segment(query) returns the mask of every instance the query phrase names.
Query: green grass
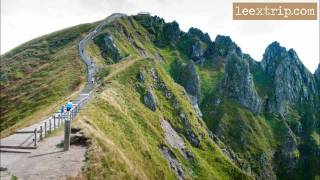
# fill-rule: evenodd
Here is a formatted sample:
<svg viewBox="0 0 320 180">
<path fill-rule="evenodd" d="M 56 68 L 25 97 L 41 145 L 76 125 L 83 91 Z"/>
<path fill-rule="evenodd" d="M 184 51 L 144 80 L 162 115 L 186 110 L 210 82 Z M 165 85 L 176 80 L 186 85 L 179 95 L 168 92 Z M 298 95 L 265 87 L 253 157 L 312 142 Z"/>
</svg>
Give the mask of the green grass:
<svg viewBox="0 0 320 180">
<path fill-rule="evenodd" d="M 197 118 L 196 113 L 185 94 L 181 86 L 176 83 L 169 75 L 172 70 L 172 64 L 177 58 L 186 63 L 189 59 L 183 54 L 168 48 L 161 49 L 152 43 L 152 35 L 147 32 L 133 19 L 128 18 L 115 22 L 102 31 L 101 34 L 112 35 L 116 45 L 123 54 L 129 54 L 128 58 L 117 63 L 103 68 L 107 73 L 100 73 L 101 85 L 98 93 L 82 114 L 83 125 L 91 135 L 93 143 L 89 150 L 85 173 L 89 179 L 93 177 L 136 178 L 141 179 L 145 178 L 152 179 L 171 179 L 175 177 L 167 162 L 162 156 L 159 150 L 160 144 L 166 144 L 173 152 L 187 173 L 186 178 L 205 179 L 220 179 L 249 178 L 225 157 L 215 143 L 209 137 L 205 124 Z M 170 123 L 183 137 L 188 150 L 196 157 L 194 161 L 185 159 L 177 149 L 172 148 L 166 143 L 160 123 L 162 118 L 167 119 Z M 186 134 L 186 128 L 179 118 L 179 112 L 184 112 L 190 121 L 192 129 L 201 141 L 200 147 L 196 148 L 189 144 Z M 143 105 L 141 98 L 147 89 L 151 89 L 157 97 L 158 110 L 154 113 Z M 158 87 L 158 83 L 165 83 L 167 91 L 173 93 L 173 99 L 168 100 L 164 94 L 164 89 Z M 153 67 L 161 80 L 156 82 L 149 73 Z M 141 54 L 134 46 L 138 45 L 150 58 L 139 58 Z M 139 82 L 136 77 L 140 71 L 145 75 L 145 82 Z M 155 60 L 157 51 L 162 56 L 164 61 Z M 99 56 L 99 52 L 91 50 L 92 56 Z M 178 103 L 180 108 L 174 109 L 174 103 Z M 100 152 L 107 152 L 103 156 Z"/>
<path fill-rule="evenodd" d="M 175 175 L 159 150 L 159 145 L 166 145 L 174 154 L 185 170 L 187 179 L 251 179 L 239 168 L 249 163 L 253 175 L 257 177 L 268 168 L 278 165 L 277 159 L 273 157 L 272 152 L 279 153 L 284 142 L 288 125 L 295 134 L 298 130 L 299 122 L 306 130 L 306 137 L 293 137 L 299 143 L 299 149 L 288 153 L 296 158 L 307 157 L 312 167 L 304 167 L 301 161 L 296 172 L 301 177 L 309 179 L 318 173 L 319 161 L 311 154 L 303 154 L 303 148 L 319 147 L 319 129 L 314 128 L 320 113 L 312 114 L 315 110 L 306 105 L 300 108 L 293 107 L 284 119 L 276 114 L 267 113 L 253 114 L 236 102 L 224 96 L 219 87 L 224 75 L 224 57 L 219 56 L 206 60 L 204 64 L 196 67 L 200 78 L 202 119 L 197 116 L 183 89 L 179 84 L 183 78 L 184 67 L 190 60 L 190 46 L 197 38 L 189 38 L 183 33 L 177 45 L 170 44 L 164 37 L 162 30 L 164 23 L 161 19 L 144 16 L 133 16 L 119 19 L 109 24 L 97 35 L 101 38 L 107 35 L 111 35 L 123 59 L 114 61 L 102 56 L 101 43 L 97 43 L 97 38 L 87 44 L 86 51 L 95 62 L 100 70 L 97 74 L 99 85 L 95 90 L 94 97 L 81 112 L 79 124 L 84 128 L 91 141 L 87 154 L 87 159 L 84 169 L 84 176 L 89 179 L 176 179 Z M 5 108 L 1 121 L 2 135 L 28 122 L 53 112 L 67 95 L 74 94 L 84 80 L 85 69 L 78 55 L 77 44 L 81 35 L 98 23 L 82 25 L 41 37 L 24 44 L 1 57 L 4 63 L 0 83 L 2 92 L 1 97 L 1 107 Z M 186 149 L 194 155 L 194 160 L 184 158 L 177 149 L 173 148 L 166 142 L 160 123 L 164 117 L 183 139 L 186 145 Z M 257 65 L 251 68 L 256 89 L 260 97 L 268 96 L 274 100 L 274 90 L 271 82 Z M 157 96 L 157 110 L 153 112 L 143 105 L 141 97 L 150 89 Z M 221 147 L 231 149 L 239 159 L 233 162 L 222 153 Z M 187 133 L 190 129 L 201 142 L 196 148 L 189 142 Z M 208 129 L 220 138 L 219 146 L 209 137 Z M 179 115 L 182 111 L 185 114 L 190 127 L 180 121 Z M 287 175 L 281 168 L 277 167 L 280 180 Z M 155 80 L 151 75 L 151 69 L 155 70 L 159 78 Z M 261 167 L 261 156 L 266 158 L 267 166 Z M 136 78 L 141 72 L 145 77 L 144 83 Z M 164 92 L 170 92 L 173 97 L 167 98 Z M 215 50 L 223 50 L 228 48 L 215 46 Z M 201 48 L 206 49 L 207 45 L 201 42 Z M 305 177 L 302 172 L 308 172 Z"/>
<path fill-rule="evenodd" d="M 119 64 L 112 65 L 110 74 L 105 77 L 105 81 L 112 82 L 101 88 L 101 90 L 81 113 L 82 120 L 84 125 L 93 138 L 94 145 L 90 148 L 85 172 L 88 178 L 95 177 L 131 178 L 164 179 L 174 179 L 174 174 L 170 169 L 167 162 L 162 156 L 159 150 L 159 144 L 165 144 L 172 150 L 187 172 L 193 172 L 186 177 L 198 179 L 233 179 L 237 177 L 247 178 L 244 174 L 226 158 L 209 137 L 204 125 L 197 120 L 194 110 L 181 89 L 167 74 L 160 64 L 151 59 L 134 59 L 124 61 Z M 171 148 L 164 139 L 164 135 L 160 123 L 162 118 L 166 118 L 172 125 L 175 129 L 184 130 L 182 123 L 179 120 L 177 114 L 181 111 L 185 112 L 194 130 L 201 138 L 201 147 L 195 148 L 189 144 L 187 138 L 183 136 L 188 149 L 195 155 L 195 162 L 186 159 L 180 154 L 178 150 Z M 138 81 L 136 76 L 139 71 L 143 71 L 145 75 L 145 81 L 142 85 L 154 91 L 158 100 L 158 110 L 154 112 L 145 107 L 140 99 L 141 94 L 134 88 Z M 149 71 L 151 68 L 155 68 L 159 76 L 173 94 L 178 103 L 182 106 L 177 110 L 172 107 L 172 101 L 166 99 L 162 90 L 156 88 L 151 84 L 157 84 L 152 78 Z M 116 72 L 112 72 L 120 66 L 126 68 Z"/>
<path fill-rule="evenodd" d="M 51 113 L 53 106 L 56 106 L 77 90 L 83 83 L 85 79 L 85 67 L 78 54 L 78 42 L 83 34 L 93 27 L 94 24 L 84 24 L 53 33 L 33 40 L 22 45 L 5 54 L 1 58 L 4 77 L 1 81 L 1 109 L 2 107 L 0 129 L 2 136 L 28 122 L 41 119 L 44 112 Z M 51 109 L 50 112 L 46 110 Z"/>
</svg>

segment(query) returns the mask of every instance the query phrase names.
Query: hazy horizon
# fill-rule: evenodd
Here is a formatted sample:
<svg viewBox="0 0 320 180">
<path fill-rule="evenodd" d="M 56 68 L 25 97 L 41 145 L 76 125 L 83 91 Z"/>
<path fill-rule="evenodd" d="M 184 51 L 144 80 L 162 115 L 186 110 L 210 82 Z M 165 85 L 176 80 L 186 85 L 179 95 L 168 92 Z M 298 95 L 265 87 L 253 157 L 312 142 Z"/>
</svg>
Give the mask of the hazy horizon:
<svg viewBox="0 0 320 180">
<path fill-rule="evenodd" d="M 179 23 L 180 27 L 183 31 L 187 31 L 191 27 L 196 27 L 209 34 L 213 41 L 217 34 L 230 36 L 233 41 L 246 53 L 250 54 L 255 60 L 260 61 L 266 47 L 274 41 L 278 41 L 283 47 L 295 49 L 299 57 L 306 67 L 313 73 L 317 67 L 319 62 L 319 25 L 318 21 L 236 21 L 232 20 L 232 1 L 211 1 L 207 0 L 194 2 L 195 1 L 179 0 L 175 1 L 161 0 L 150 2 L 146 0 L 139 1 L 138 3 L 131 0 L 116 1 L 112 0 L 93 0 L 89 2 L 82 0 L 72 0 L 65 2 L 62 0 L 53 1 L 45 0 L 32 0 L 28 1 L 18 0 L 1 0 L 1 55 L 23 43 L 43 35 L 79 24 L 88 23 L 98 21 L 114 13 L 118 12 L 125 13 L 129 15 L 136 14 L 142 11 L 150 12 L 153 15 L 157 15 L 163 18 L 168 22 L 175 20 Z"/>
</svg>

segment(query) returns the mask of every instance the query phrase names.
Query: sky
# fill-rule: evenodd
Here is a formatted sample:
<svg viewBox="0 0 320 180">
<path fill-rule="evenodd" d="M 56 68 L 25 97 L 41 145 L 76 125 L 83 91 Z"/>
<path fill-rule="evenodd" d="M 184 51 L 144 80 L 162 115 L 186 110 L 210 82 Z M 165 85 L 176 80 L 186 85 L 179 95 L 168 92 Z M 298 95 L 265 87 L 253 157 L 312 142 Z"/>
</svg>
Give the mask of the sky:
<svg viewBox="0 0 320 180">
<path fill-rule="evenodd" d="M 277 41 L 283 46 L 287 48 L 294 48 L 301 60 L 310 71 L 314 72 L 318 65 L 320 60 L 319 53 L 319 24 L 318 20 L 300 21 L 242 21 L 232 20 L 232 2 L 237 2 L 246 1 L 255 2 L 258 0 L 1 0 L 1 55 L 13 48 L 25 42 L 42 35 L 46 34 L 75 25 L 97 21 L 107 17 L 113 13 L 121 12 L 129 15 L 136 14 L 140 12 L 149 12 L 153 15 L 157 15 L 164 18 L 167 23 L 176 20 L 179 24 L 181 29 L 186 31 L 191 27 L 196 27 L 209 34 L 213 41 L 217 34 L 226 35 L 230 36 L 234 42 L 238 44 L 244 52 L 249 54 L 256 60 L 260 61 L 267 46 L 273 41 Z M 301 2 L 314 2 L 317 0 L 299 0 Z M 281 0 L 281 2 L 289 1 L 293 2 L 298 0 Z M 274 3 L 280 0 L 273 0 Z"/>
</svg>

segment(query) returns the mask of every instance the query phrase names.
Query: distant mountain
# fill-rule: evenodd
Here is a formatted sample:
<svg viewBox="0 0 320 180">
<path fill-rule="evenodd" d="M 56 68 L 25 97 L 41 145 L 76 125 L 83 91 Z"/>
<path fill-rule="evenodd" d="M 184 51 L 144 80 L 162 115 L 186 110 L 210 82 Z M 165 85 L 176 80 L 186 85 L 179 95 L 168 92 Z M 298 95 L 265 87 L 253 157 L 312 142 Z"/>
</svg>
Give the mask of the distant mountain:
<svg viewBox="0 0 320 180">
<path fill-rule="evenodd" d="M 292 48 L 288 50 L 277 42 L 273 42 L 266 48 L 262 61 L 258 62 L 243 52 L 239 46 L 228 36 L 218 35 L 213 41 L 208 34 L 196 28 L 190 28 L 188 32 L 181 31 L 177 22 L 166 23 L 162 18 L 144 13 L 132 16 L 123 16 L 104 26 L 102 30 L 86 47 L 86 51 L 98 66 L 97 80 L 98 84 L 94 97 L 83 111 L 79 119 L 85 126 L 92 141 L 88 153 L 88 164 L 84 169 L 84 174 L 88 177 L 117 177 L 125 179 L 129 177 L 141 179 L 264 179 L 317 179 L 320 174 L 320 65 L 314 74 L 308 71 Z M 9 89 L 13 87 L 23 89 L 27 85 L 16 83 L 25 78 L 11 78 L 12 70 L 7 70 L 2 76 L 1 82 L 4 93 L 1 98 L 11 102 L 24 101 L 28 96 L 23 94 L 19 96 Z M 15 50 L 3 56 L 6 70 L 11 67 L 23 67 L 17 58 L 20 51 Z M 80 32 L 78 28 L 65 30 L 54 44 L 67 42 L 70 33 Z M 30 52 L 34 45 L 41 42 L 47 45 L 50 34 L 47 38 L 34 40 L 30 43 L 23 45 L 24 52 Z M 8 112 L 15 108 L 10 106 L 4 115 L 7 127 L 14 124 L 15 117 Z M 47 73 L 59 67 L 43 68 L 39 70 L 40 78 L 49 80 L 51 76 Z M 27 106 L 25 111 L 31 116 L 37 106 Z M 83 29 L 71 42 L 76 43 L 80 35 L 88 30 Z M 28 102 L 32 104 L 37 102 L 37 98 L 28 98 Z M 55 63 L 50 54 L 45 62 Z M 54 52 L 64 52 L 68 44 Z M 49 46 L 44 46 L 37 54 L 45 52 Z M 41 66 L 29 66 L 33 72 Z M 36 77 L 31 75 L 30 82 L 36 81 Z M 40 97 L 46 99 L 52 96 L 47 94 Z M 95 24 L 85 25 L 93 29 Z M 44 61 L 42 56 L 35 62 Z M 69 51 L 76 54 L 76 48 Z M 34 62 L 26 58 L 26 63 Z M 61 62 L 61 66 L 66 66 L 65 62 Z M 39 83 L 40 88 L 46 83 Z M 49 89 L 53 86 L 48 84 Z"/>
</svg>

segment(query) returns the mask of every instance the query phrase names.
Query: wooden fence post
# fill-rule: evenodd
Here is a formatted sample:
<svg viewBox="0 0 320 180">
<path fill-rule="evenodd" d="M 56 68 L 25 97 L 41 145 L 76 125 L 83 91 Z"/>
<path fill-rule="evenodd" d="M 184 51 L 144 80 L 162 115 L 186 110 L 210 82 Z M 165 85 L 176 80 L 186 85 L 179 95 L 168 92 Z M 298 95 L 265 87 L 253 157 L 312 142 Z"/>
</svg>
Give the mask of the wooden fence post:
<svg viewBox="0 0 320 180">
<path fill-rule="evenodd" d="M 53 130 L 57 129 L 56 128 L 56 119 L 54 114 L 53 117 L 53 124 L 54 122 L 53 126 Z"/>
<path fill-rule="evenodd" d="M 49 133 L 51 133 L 52 129 L 51 118 L 49 120 Z"/>
<path fill-rule="evenodd" d="M 40 129 L 40 140 L 44 139 L 43 138 L 43 128 L 41 124 Z"/>
<path fill-rule="evenodd" d="M 37 128 L 35 128 L 34 133 L 34 147 L 37 147 Z"/>
<path fill-rule="evenodd" d="M 45 120 L 44 125 L 44 136 L 48 135 L 47 134 L 47 122 Z"/>
<path fill-rule="evenodd" d="M 61 114 L 58 114 L 57 119 L 57 127 L 58 129 L 60 125 L 60 121 L 59 116 Z"/>
<path fill-rule="evenodd" d="M 65 127 L 64 132 L 65 130 L 64 135 L 64 151 L 68 151 L 69 150 L 70 142 L 70 138 L 71 126 L 71 122 L 70 120 L 66 120 L 65 123 Z"/>
</svg>

